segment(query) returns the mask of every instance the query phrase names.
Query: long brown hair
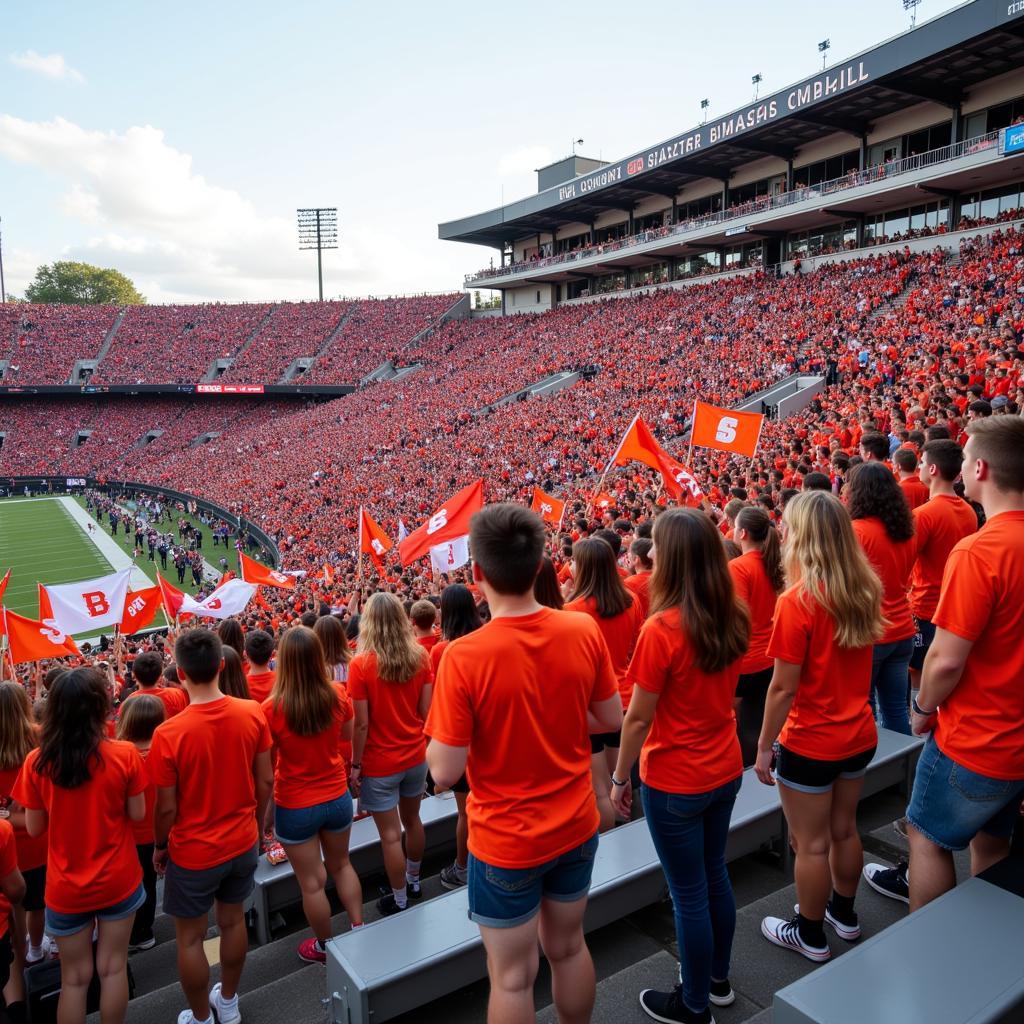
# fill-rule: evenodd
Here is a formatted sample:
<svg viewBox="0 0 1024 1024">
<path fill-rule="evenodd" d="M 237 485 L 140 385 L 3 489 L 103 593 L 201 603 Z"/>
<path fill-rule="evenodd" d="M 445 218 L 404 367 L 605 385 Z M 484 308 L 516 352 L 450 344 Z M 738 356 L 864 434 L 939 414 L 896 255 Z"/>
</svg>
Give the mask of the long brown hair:
<svg viewBox="0 0 1024 1024">
<path fill-rule="evenodd" d="M 295 734 L 301 736 L 316 736 L 331 726 L 338 701 L 337 693 L 332 686 L 323 647 L 313 629 L 303 626 L 297 626 L 286 630 L 279 643 L 277 653 L 276 678 L 271 698 L 275 710 L 281 710 L 289 729 Z"/>
<path fill-rule="evenodd" d="M 556 571 L 549 555 L 544 555 L 541 561 L 541 565 L 534 583 L 534 596 L 539 604 L 560 611 L 564 606 L 564 599 L 560 590 Z"/>
<path fill-rule="evenodd" d="M 721 671 L 745 653 L 749 645 L 750 631 L 749 613 L 742 601 L 738 601 L 719 532 L 704 512 L 692 509 L 672 509 L 655 519 L 653 530 L 655 564 L 650 584 L 651 615 L 674 608 L 680 608 L 683 625 L 696 651 L 696 665 L 705 672 Z"/>
<path fill-rule="evenodd" d="M 598 615 L 602 618 L 612 618 L 621 614 L 633 605 L 633 597 L 625 587 L 617 570 L 614 551 L 607 542 L 598 538 L 588 538 L 577 541 L 573 547 L 574 575 L 575 586 L 572 600 L 594 598 Z"/>
<path fill-rule="evenodd" d="M 22 765 L 30 750 L 36 747 L 38 742 L 36 729 L 33 723 L 32 708 L 26 690 L 20 685 L 11 681 L 0 682 L 0 770 L 9 770 L 18 768 Z"/>
<path fill-rule="evenodd" d="M 381 680 L 402 683 L 409 681 L 426 666 L 428 655 L 425 648 L 416 642 L 413 636 L 410 622 L 400 601 L 394 594 L 379 592 L 371 595 L 361 615 L 358 642 L 358 652 L 375 653 L 377 661 L 377 675 Z"/>
<path fill-rule="evenodd" d="M 159 698 L 151 695 L 140 694 L 124 702 L 121 708 L 117 728 L 117 738 L 134 743 L 147 742 L 151 740 L 156 729 L 165 719 L 165 706 Z"/>
<path fill-rule="evenodd" d="M 232 646 L 223 643 L 223 667 L 218 678 L 218 685 L 221 692 L 229 696 L 247 700 L 252 699 L 242 661 L 237 652 Z"/>
<path fill-rule="evenodd" d="M 771 585 L 777 594 L 785 588 L 785 571 L 782 563 L 781 542 L 779 535 L 767 513 L 762 509 L 755 506 L 746 506 L 738 514 L 735 523 L 736 532 L 742 529 L 746 531 L 750 540 L 759 546 L 764 567 Z"/>
<path fill-rule="evenodd" d="M 346 634 L 345 627 L 337 617 L 333 615 L 319 616 L 313 627 L 314 632 L 320 641 L 323 648 L 325 659 L 328 666 L 333 669 L 337 664 L 348 665 L 351 660 L 352 654 Z"/>
</svg>

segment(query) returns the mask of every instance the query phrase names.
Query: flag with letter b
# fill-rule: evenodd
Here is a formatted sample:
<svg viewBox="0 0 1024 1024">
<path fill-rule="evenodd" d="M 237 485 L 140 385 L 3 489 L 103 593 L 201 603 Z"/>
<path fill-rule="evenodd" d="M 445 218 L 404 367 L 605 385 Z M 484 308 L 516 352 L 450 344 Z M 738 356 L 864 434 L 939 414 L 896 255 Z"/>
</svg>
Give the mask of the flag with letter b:
<svg viewBox="0 0 1024 1024">
<path fill-rule="evenodd" d="M 757 447 L 764 418 L 762 414 L 721 408 L 696 400 L 692 427 L 691 440 L 692 445 L 731 452 L 752 458 Z"/>
</svg>

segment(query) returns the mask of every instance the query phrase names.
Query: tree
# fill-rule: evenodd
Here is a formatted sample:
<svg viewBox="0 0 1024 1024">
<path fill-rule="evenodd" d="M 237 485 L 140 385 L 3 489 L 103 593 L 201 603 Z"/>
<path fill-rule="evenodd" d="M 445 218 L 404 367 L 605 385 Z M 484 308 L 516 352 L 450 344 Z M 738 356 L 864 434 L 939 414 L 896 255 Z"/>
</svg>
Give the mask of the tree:
<svg viewBox="0 0 1024 1024">
<path fill-rule="evenodd" d="M 50 265 L 43 265 L 38 268 L 34 280 L 25 290 L 25 300 L 32 303 L 89 305 L 93 304 L 134 305 L 145 304 L 146 300 L 137 290 L 131 280 L 114 269 L 96 267 L 85 263 L 68 261 L 57 261 Z"/>
</svg>

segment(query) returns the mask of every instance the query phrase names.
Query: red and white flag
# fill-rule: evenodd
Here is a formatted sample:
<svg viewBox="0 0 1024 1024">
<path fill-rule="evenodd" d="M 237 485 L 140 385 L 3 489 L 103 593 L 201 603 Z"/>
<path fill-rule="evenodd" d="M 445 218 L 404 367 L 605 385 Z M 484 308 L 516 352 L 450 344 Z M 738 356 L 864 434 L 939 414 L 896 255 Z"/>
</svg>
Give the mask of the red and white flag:
<svg viewBox="0 0 1024 1024">
<path fill-rule="evenodd" d="M 438 558 L 447 564 L 448 558 L 457 559 L 462 550 L 442 551 L 444 546 L 462 538 L 466 538 L 466 559 L 468 559 L 468 545 L 469 523 L 473 515 L 483 507 L 483 480 L 479 479 L 460 491 L 438 509 L 427 522 L 411 533 L 399 545 L 399 552 L 402 565 L 406 566 L 431 553 L 434 548 L 439 549 Z M 457 564 L 466 564 L 464 560 Z"/>
<path fill-rule="evenodd" d="M 93 630 L 119 626 L 124 612 L 124 607 L 130 583 L 131 569 L 127 568 L 107 576 L 74 583 L 51 585 L 45 588 L 50 600 L 54 621 L 62 633 L 79 634 Z"/>
<path fill-rule="evenodd" d="M 704 499 L 704 494 L 692 472 L 686 465 L 674 459 L 662 450 L 659 454 L 659 467 L 664 484 L 665 490 L 674 500 L 684 506 L 698 505 Z"/>
<path fill-rule="evenodd" d="M 535 487 L 533 491 L 531 510 L 537 513 L 545 522 L 556 526 L 561 523 L 565 507 L 564 501 L 547 494 L 539 488 Z"/>
<path fill-rule="evenodd" d="M 364 508 L 360 508 L 360 553 L 368 554 L 379 572 L 383 570 L 383 557 L 393 546 L 390 539 Z"/>
<path fill-rule="evenodd" d="M 691 445 L 730 452 L 753 458 L 756 451 L 765 416 L 761 414 L 720 408 L 697 400 L 694 407 L 691 435 Z"/>
<path fill-rule="evenodd" d="M 165 616 L 169 624 L 180 617 L 181 606 L 185 596 L 185 592 L 175 587 L 160 575 L 157 569 L 157 584 L 161 593 L 161 600 Z"/>
<path fill-rule="evenodd" d="M 121 632 L 126 635 L 139 632 L 151 625 L 160 609 L 162 601 L 161 589 L 158 585 L 129 593 L 126 598 L 124 613 L 121 624 Z"/>
<path fill-rule="evenodd" d="M 294 576 L 267 566 L 247 556 L 243 552 L 239 551 L 241 578 L 244 582 L 258 585 L 275 587 L 280 589 L 293 590 L 296 586 L 296 580 Z"/>
<path fill-rule="evenodd" d="M 470 557 L 469 553 L 468 534 L 430 548 L 430 558 L 432 567 L 439 572 L 448 573 L 468 563 Z"/>
<path fill-rule="evenodd" d="M 13 664 L 38 661 L 46 659 L 81 655 L 72 638 L 54 625 L 30 619 L 4 609 L 3 616 L 4 624 L 8 639 L 8 649 Z"/>
<path fill-rule="evenodd" d="M 256 584 L 235 578 L 218 587 L 203 601 L 198 601 L 189 595 L 183 595 L 180 610 L 197 616 L 223 619 L 243 612 L 257 590 Z"/>
</svg>

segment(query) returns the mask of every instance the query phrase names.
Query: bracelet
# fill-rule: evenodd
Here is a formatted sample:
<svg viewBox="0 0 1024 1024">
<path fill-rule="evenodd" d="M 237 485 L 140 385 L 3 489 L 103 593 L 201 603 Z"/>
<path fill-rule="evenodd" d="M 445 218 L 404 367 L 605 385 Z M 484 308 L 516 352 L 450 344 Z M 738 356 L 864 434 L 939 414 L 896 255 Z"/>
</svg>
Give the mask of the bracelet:
<svg viewBox="0 0 1024 1024">
<path fill-rule="evenodd" d="M 623 787 L 627 785 L 629 780 L 621 781 L 615 778 L 614 773 L 612 773 L 611 778 L 611 782 L 613 786 L 618 787 Z"/>
<path fill-rule="evenodd" d="M 930 717 L 937 713 L 934 711 L 927 711 L 921 708 L 918 703 L 916 697 L 912 699 L 912 708 L 915 714 L 925 717 Z"/>
</svg>

